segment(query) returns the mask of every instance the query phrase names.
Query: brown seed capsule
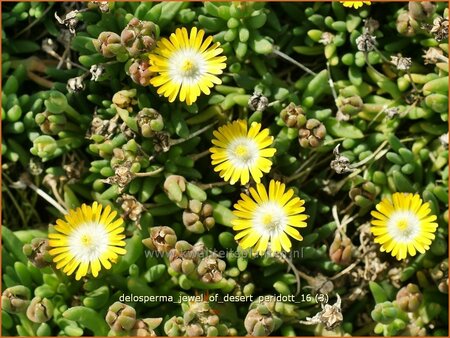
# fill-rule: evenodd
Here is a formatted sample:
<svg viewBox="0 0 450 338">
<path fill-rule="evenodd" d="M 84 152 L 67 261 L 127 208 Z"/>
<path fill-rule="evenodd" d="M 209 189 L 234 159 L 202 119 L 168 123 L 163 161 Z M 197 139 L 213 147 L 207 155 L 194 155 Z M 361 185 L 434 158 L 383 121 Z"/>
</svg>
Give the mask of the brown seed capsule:
<svg viewBox="0 0 450 338">
<path fill-rule="evenodd" d="M 142 241 L 145 246 L 152 250 L 155 250 L 159 252 L 168 252 L 173 249 L 177 240 L 177 237 L 174 230 L 172 228 L 165 226 L 156 227 L 150 228 L 150 237 L 145 239 Z"/>
<path fill-rule="evenodd" d="M 150 84 L 150 80 L 154 75 L 154 73 L 149 70 L 150 65 L 148 60 L 142 59 L 138 59 L 133 62 L 129 68 L 128 72 L 129 72 L 130 76 L 134 82 L 142 86 L 146 86 Z"/>
<path fill-rule="evenodd" d="M 198 266 L 197 271 L 203 282 L 208 283 L 214 283 L 219 282 L 223 278 L 222 274 L 226 267 L 226 263 L 215 255 L 210 255 L 210 256 L 203 258 L 200 262 Z"/>
<path fill-rule="evenodd" d="M 99 34 L 97 39 L 93 40 L 93 44 L 97 51 L 105 57 L 110 58 L 115 57 L 122 47 L 120 44 L 120 36 L 113 32 L 106 31 Z"/>
<path fill-rule="evenodd" d="M 45 298 L 38 297 L 34 297 L 31 301 L 30 305 L 28 306 L 26 314 L 29 320 L 33 321 L 35 323 L 43 323 L 51 319 L 53 315 L 53 304 L 49 299 Z"/>
<path fill-rule="evenodd" d="M 303 126 L 306 122 L 306 117 L 305 117 L 303 109 L 299 106 L 298 106 L 291 102 L 291 103 L 280 112 L 280 116 L 286 125 L 287 126 L 291 128 L 299 128 Z"/>
<path fill-rule="evenodd" d="M 320 121 L 316 119 L 308 119 L 304 127 L 299 129 L 299 142 L 301 146 L 305 148 L 312 147 L 314 148 L 320 146 L 321 142 L 326 135 L 326 129 L 324 125 Z"/>
<path fill-rule="evenodd" d="M 197 233 L 202 233 L 206 231 L 211 229 L 215 225 L 215 221 L 212 215 L 213 209 L 210 204 L 204 204 L 197 200 L 190 200 L 188 204 L 188 208 L 184 210 L 183 215 L 183 223 L 190 232 Z"/>
<path fill-rule="evenodd" d="M 133 328 L 130 333 L 131 336 L 156 336 L 156 332 L 153 330 L 161 324 L 162 320 L 162 318 L 147 318 L 145 319 L 141 319 L 137 320 Z"/>
<path fill-rule="evenodd" d="M 142 21 L 136 18 L 134 18 L 129 21 L 128 25 L 124 28 L 121 34 L 121 41 L 122 45 L 126 48 L 130 55 L 130 56 L 135 57 L 141 54 L 150 52 L 154 48 L 156 44 L 156 28 L 153 22 L 147 21 Z"/>
<path fill-rule="evenodd" d="M 116 302 L 110 306 L 106 315 L 106 322 L 114 332 L 118 333 L 125 332 L 131 330 L 135 326 L 136 322 L 136 312 L 134 308 L 120 302 Z"/>
<path fill-rule="evenodd" d="M 398 305 L 401 310 L 408 312 L 414 312 L 418 310 L 420 305 L 421 305 L 423 296 L 419 289 L 417 285 L 410 283 L 404 287 L 399 290 L 396 296 L 396 300 Z"/>
<path fill-rule="evenodd" d="M 33 264 L 34 265 L 39 268 L 43 268 L 50 265 L 52 260 L 52 256 L 48 252 L 50 248 L 49 246 L 48 239 L 44 238 L 34 238 L 30 244 L 25 244 L 23 248 L 24 253 Z"/>
<path fill-rule="evenodd" d="M 24 313 L 30 303 L 31 292 L 27 287 L 20 285 L 16 285 L 8 288 L 3 291 L 1 299 L 2 309 L 9 313 L 13 314 L 20 313 Z"/>
</svg>

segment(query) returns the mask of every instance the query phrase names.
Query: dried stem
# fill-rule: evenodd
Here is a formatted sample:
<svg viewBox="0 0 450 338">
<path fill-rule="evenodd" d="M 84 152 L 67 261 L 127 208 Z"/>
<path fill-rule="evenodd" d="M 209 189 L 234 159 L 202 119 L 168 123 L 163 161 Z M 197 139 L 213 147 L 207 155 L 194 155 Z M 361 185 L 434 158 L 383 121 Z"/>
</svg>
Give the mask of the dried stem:
<svg viewBox="0 0 450 338">
<path fill-rule="evenodd" d="M 317 75 L 317 74 L 299 62 L 292 58 L 286 54 L 277 49 L 275 49 L 274 48 L 273 53 L 292 63 L 300 68 L 309 74 L 314 76 Z"/>
</svg>

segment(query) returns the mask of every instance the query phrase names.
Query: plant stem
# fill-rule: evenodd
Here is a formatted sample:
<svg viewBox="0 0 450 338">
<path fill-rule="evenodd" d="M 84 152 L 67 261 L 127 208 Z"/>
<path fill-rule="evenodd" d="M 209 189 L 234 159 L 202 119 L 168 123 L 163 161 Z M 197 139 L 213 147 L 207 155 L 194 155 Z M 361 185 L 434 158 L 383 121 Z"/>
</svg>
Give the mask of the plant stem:
<svg viewBox="0 0 450 338">
<path fill-rule="evenodd" d="M 36 186 L 32 183 L 30 182 L 26 182 L 27 185 L 39 195 L 43 198 L 53 206 L 59 211 L 63 214 L 67 214 L 68 212 L 68 210 L 67 210 L 63 207 L 55 200 L 49 195 L 44 191 Z"/>
<path fill-rule="evenodd" d="M 174 140 L 170 140 L 170 146 L 176 145 L 182 143 L 191 139 L 201 134 L 209 129 L 215 125 L 218 121 L 216 121 L 194 132 L 188 136 L 189 137 Z"/>
<path fill-rule="evenodd" d="M 314 76 L 317 75 L 317 74 L 299 62 L 292 58 L 286 54 L 277 49 L 276 48 L 273 52 L 273 53 L 290 62 L 297 66 L 309 74 Z"/>
<path fill-rule="evenodd" d="M 210 153 L 209 149 L 206 150 L 202 152 L 190 155 L 190 158 L 194 161 L 196 161 L 206 156 Z"/>
<path fill-rule="evenodd" d="M 155 176 L 160 173 L 163 172 L 164 168 L 165 167 L 161 167 L 153 171 L 149 172 L 143 172 L 135 173 L 134 176 L 137 177 L 150 177 Z"/>
</svg>

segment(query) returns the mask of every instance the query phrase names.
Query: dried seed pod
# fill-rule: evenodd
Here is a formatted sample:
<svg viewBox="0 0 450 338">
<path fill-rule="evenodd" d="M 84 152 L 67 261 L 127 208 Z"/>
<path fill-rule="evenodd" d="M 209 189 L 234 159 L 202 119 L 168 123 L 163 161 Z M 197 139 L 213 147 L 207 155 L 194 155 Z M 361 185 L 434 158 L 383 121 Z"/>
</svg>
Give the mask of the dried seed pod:
<svg viewBox="0 0 450 338">
<path fill-rule="evenodd" d="M 259 93 L 255 92 L 249 99 L 248 104 L 249 108 L 253 111 L 264 111 L 267 107 L 269 103 L 268 98 L 266 97 L 261 93 Z"/>
<path fill-rule="evenodd" d="M 162 320 L 162 318 L 145 318 L 147 319 L 143 319 L 137 320 L 135 324 L 130 333 L 131 336 L 156 336 L 156 332 L 153 330 L 161 324 Z"/>
<path fill-rule="evenodd" d="M 197 200 L 190 200 L 188 203 L 188 208 L 184 210 L 183 215 L 183 223 L 190 232 L 197 233 L 202 233 L 211 229 L 215 225 L 215 221 L 212 215 L 213 211 L 213 207 L 209 204 L 205 203 L 205 204 Z"/>
<path fill-rule="evenodd" d="M 314 148 L 319 146 L 326 135 L 326 129 L 324 125 L 320 121 L 316 119 L 308 119 L 304 127 L 299 129 L 299 142 L 302 147 L 306 148 L 310 147 Z"/>
<path fill-rule="evenodd" d="M 130 55 L 130 56 L 135 57 L 141 54 L 150 52 L 156 45 L 156 27 L 154 23 L 149 21 L 142 21 L 136 18 L 132 18 L 127 25 L 123 30 L 120 37 L 122 45 L 126 48 Z"/>
<path fill-rule="evenodd" d="M 274 331 L 275 327 L 275 323 L 273 318 L 273 314 L 269 311 L 264 311 L 258 307 L 257 309 L 253 309 L 248 312 L 244 321 L 244 325 L 247 332 L 250 336 L 268 336 Z"/>
<path fill-rule="evenodd" d="M 114 332 L 119 333 L 126 332 L 130 330 L 135 326 L 136 322 L 136 312 L 134 308 L 128 305 L 124 304 L 120 302 L 116 302 L 110 306 L 106 315 L 106 322 Z"/>
<path fill-rule="evenodd" d="M 136 59 L 130 66 L 128 70 L 130 76 L 134 82 L 142 86 L 146 86 L 150 84 L 150 80 L 154 75 L 154 73 L 149 70 L 150 66 L 150 64 L 148 60 L 142 59 Z"/>
<path fill-rule="evenodd" d="M 38 297 L 34 297 L 29 305 L 27 309 L 26 314 L 29 320 L 33 321 L 35 323 L 43 323 L 47 321 L 52 318 L 53 314 L 53 304 L 49 299 L 45 298 Z"/>
<path fill-rule="evenodd" d="M 397 305 L 404 311 L 409 312 L 416 312 L 421 304 L 423 297 L 417 285 L 410 283 L 404 287 L 399 290 L 396 296 Z"/>
<path fill-rule="evenodd" d="M 49 265 L 52 260 L 52 256 L 48 253 L 49 248 L 48 239 L 46 238 L 34 238 L 30 244 L 25 244 L 23 247 L 23 251 L 28 258 L 35 266 L 39 268 L 43 268 Z"/>
<path fill-rule="evenodd" d="M 102 55 L 107 58 L 112 58 L 114 57 L 123 50 L 123 46 L 120 43 L 120 36 L 113 32 L 106 31 L 99 34 L 97 39 L 93 40 L 93 44 L 97 51 Z"/>
<path fill-rule="evenodd" d="M 118 199 L 117 202 L 121 204 L 121 207 L 124 212 L 122 217 L 127 217 L 131 220 L 139 224 L 140 219 L 142 213 L 145 209 L 142 203 L 139 202 L 134 196 L 126 194 L 122 194 Z"/>
<path fill-rule="evenodd" d="M 280 115 L 280 116 L 286 125 L 287 127 L 294 128 L 300 128 L 304 126 L 306 122 L 306 118 L 303 110 L 301 106 L 298 106 L 291 102 L 288 106 L 281 110 Z"/>
<path fill-rule="evenodd" d="M 1 299 L 2 309 L 9 313 L 13 314 L 18 313 L 24 313 L 30 303 L 31 292 L 27 287 L 20 285 L 9 287 L 3 291 Z"/>
<path fill-rule="evenodd" d="M 137 118 L 137 122 L 141 132 L 142 136 L 149 138 L 153 137 L 156 132 L 160 132 L 164 127 L 164 123 L 162 115 L 154 109 L 150 108 L 144 108 L 138 113 Z"/>
<path fill-rule="evenodd" d="M 150 237 L 145 239 L 142 241 L 145 246 L 152 250 L 155 250 L 159 252 L 168 252 L 173 249 L 177 240 L 177 237 L 174 230 L 172 228 L 165 226 L 161 226 L 155 227 L 149 229 L 150 233 Z"/>
<path fill-rule="evenodd" d="M 219 259 L 217 255 L 210 255 L 210 256 L 203 258 L 200 262 L 198 266 L 197 271 L 202 281 L 206 283 L 214 283 L 218 282 L 223 278 L 222 274 L 226 267 L 226 263 L 223 260 Z"/>
</svg>

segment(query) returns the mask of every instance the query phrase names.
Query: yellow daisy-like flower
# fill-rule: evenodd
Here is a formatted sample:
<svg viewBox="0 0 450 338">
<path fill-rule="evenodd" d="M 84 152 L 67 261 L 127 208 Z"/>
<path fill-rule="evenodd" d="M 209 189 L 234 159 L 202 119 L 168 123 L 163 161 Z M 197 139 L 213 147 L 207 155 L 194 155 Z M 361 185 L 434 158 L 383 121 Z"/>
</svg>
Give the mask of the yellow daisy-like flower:
<svg viewBox="0 0 450 338">
<path fill-rule="evenodd" d="M 226 181 L 230 181 L 230 184 L 235 184 L 239 179 L 242 185 L 247 184 L 251 176 L 258 184 L 264 173 L 268 173 L 271 169 L 272 163 L 268 158 L 272 157 L 276 152 L 276 148 L 268 148 L 273 142 L 273 137 L 269 135 L 269 130 L 264 128 L 261 132 L 261 123 L 253 122 L 249 129 L 245 120 L 237 120 L 220 127 L 212 134 L 216 137 L 212 141 L 215 147 L 210 148 L 212 163 L 215 167 L 214 170 Z"/>
<path fill-rule="evenodd" d="M 371 1 L 340 1 L 340 3 L 342 3 L 344 7 L 352 7 L 356 9 L 363 6 L 364 4 L 369 5 L 371 5 Z"/>
<path fill-rule="evenodd" d="M 432 241 L 435 237 L 434 233 L 438 225 L 434 221 L 438 218 L 434 215 L 430 215 L 431 210 L 428 202 L 424 203 L 418 194 L 404 193 L 394 193 L 392 196 L 392 201 L 386 198 L 376 205 L 377 211 L 372 211 L 371 215 L 375 218 L 372 222 L 371 232 L 375 235 L 375 242 L 381 244 L 381 251 L 390 253 L 399 260 L 407 258 L 407 254 L 413 256 L 418 252 L 423 253 L 428 250 Z"/>
<path fill-rule="evenodd" d="M 104 208 L 95 201 L 92 206 L 83 205 L 75 210 L 71 210 L 65 216 L 65 220 L 58 219 L 54 228 L 57 232 L 49 234 L 49 245 L 52 249 L 49 252 L 53 257 L 57 269 L 62 269 L 63 272 L 70 276 L 77 269 L 75 278 L 78 280 L 90 273 L 96 278 L 102 266 L 107 269 L 111 269 L 111 262 L 115 262 L 119 255 L 126 254 L 124 238 L 125 238 L 123 222 L 122 218 L 116 219 L 117 211 L 111 211 L 110 205 Z"/>
<path fill-rule="evenodd" d="M 271 252 L 290 251 L 292 245 L 288 235 L 300 241 L 304 239 L 296 228 L 307 227 L 305 220 L 309 217 L 304 213 L 305 209 L 303 206 L 304 200 L 294 196 L 293 188 L 285 191 L 286 185 L 278 181 L 270 180 L 268 193 L 262 183 L 257 184 L 256 189 L 250 187 L 250 193 L 251 197 L 242 193 L 241 198 L 234 206 L 233 214 L 238 217 L 232 221 L 233 229 L 238 232 L 235 238 L 243 249 L 253 248 L 256 253 L 263 254 L 269 247 Z"/>
<path fill-rule="evenodd" d="M 184 27 L 171 34 L 169 39 L 163 38 L 157 42 L 157 46 L 149 56 L 151 66 L 148 70 L 159 74 L 149 80 L 153 86 L 158 87 L 157 93 L 169 98 L 170 103 L 174 101 L 178 95 L 181 102 L 185 101 L 189 105 L 195 102 L 197 98 L 202 92 L 209 96 L 210 90 L 215 84 L 220 84 L 221 80 L 216 75 L 222 74 L 223 70 L 226 66 L 225 62 L 227 57 L 218 55 L 223 52 L 219 42 L 212 44 L 213 39 L 210 35 L 203 41 L 205 31 L 193 27 L 189 36 L 187 29 Z"/>
</svg>

